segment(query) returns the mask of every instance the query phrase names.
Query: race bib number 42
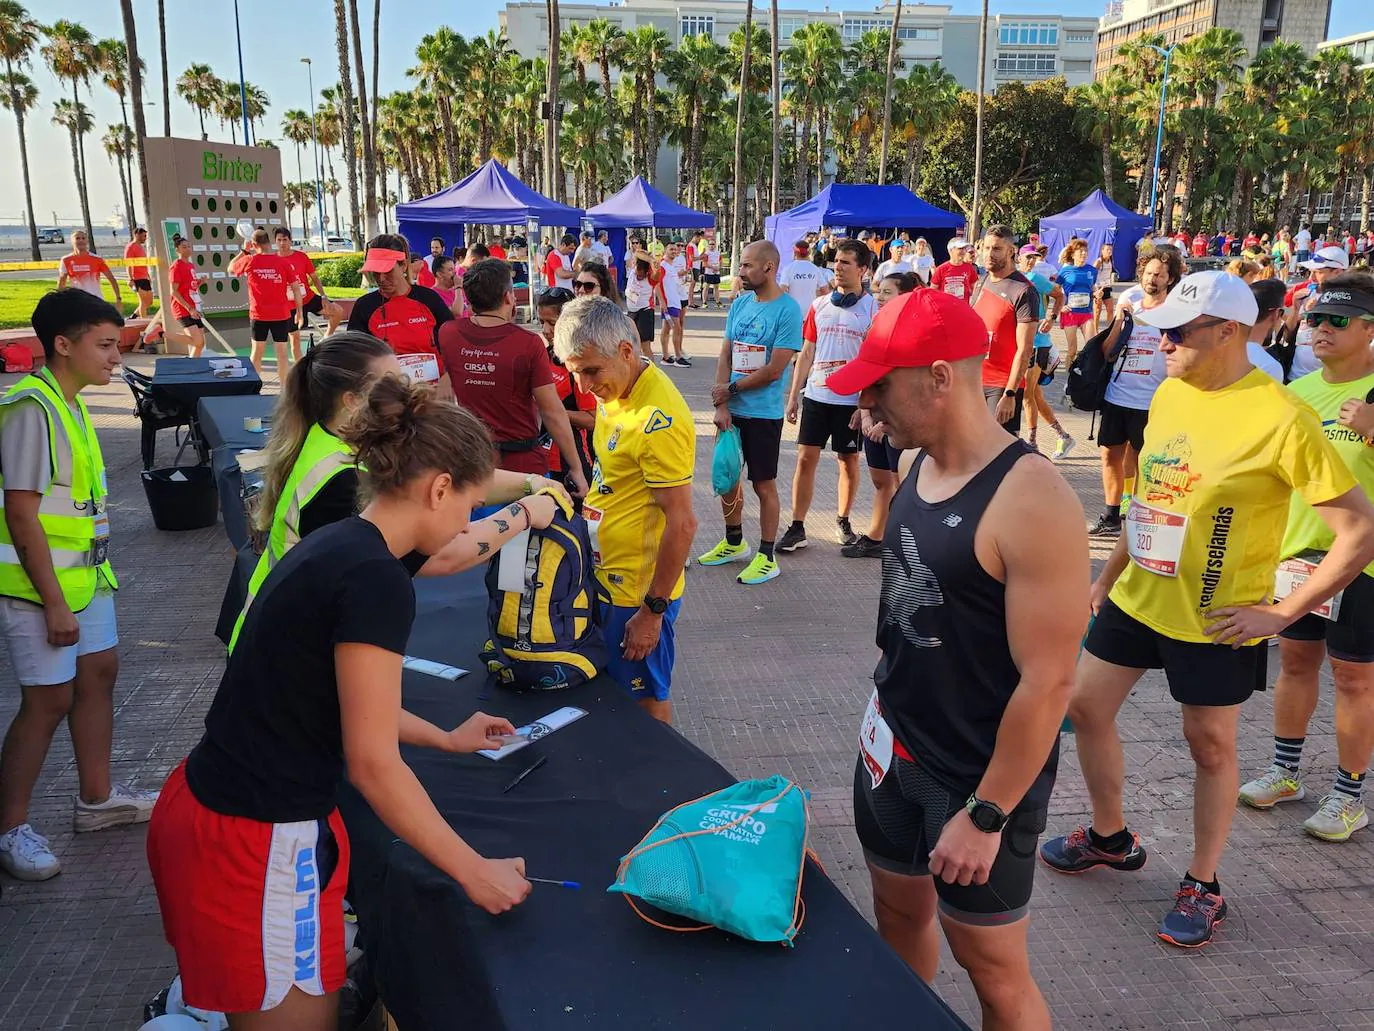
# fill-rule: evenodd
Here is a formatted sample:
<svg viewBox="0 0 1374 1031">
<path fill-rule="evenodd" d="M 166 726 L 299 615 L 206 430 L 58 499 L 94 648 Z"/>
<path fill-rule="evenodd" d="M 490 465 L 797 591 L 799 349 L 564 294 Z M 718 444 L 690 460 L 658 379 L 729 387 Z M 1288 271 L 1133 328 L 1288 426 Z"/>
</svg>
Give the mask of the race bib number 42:
<svg viewBox="0 0 1374 1031">
<path fill-rule="evenodd" d="M 438 382 L 440 375 L 437 357 L 432 354 L 410 353 L 397 355 L 397 360 L 405 374 L 414 382 L 427 383 Z"/>
<path fill-rule="evenodd" d="M 1139 566 L 1158 575 L 1176 577 L 1187 528 L 1188 516 L 1164 511 L 1142 503 L 1133 497 L 1126 514 L 1127 549 L 1130 558 Z"/>
</svg>

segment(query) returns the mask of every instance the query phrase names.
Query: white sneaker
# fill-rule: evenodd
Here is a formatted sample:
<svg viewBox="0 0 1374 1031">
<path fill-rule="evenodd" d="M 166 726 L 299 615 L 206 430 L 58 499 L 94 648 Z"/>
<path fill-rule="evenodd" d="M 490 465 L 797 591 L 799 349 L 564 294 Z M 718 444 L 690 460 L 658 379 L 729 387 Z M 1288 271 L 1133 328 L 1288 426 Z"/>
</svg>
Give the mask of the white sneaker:
<svg viewBox="0 0 1374 1031">
<path fill-rule="evenodd" d="M 1070 435 L 1066 434 L 1058 440 L 1052 456 L 1052 460 L 1057 462 L 1066 459 L 1076 447 L 1078 442 Z"/>
<path fill-rule="evenodd" d="M 16 879 L 27 881 L 41 881 L 49 879 L 60 873 L 60 864 L 50 849 L 46 838 L 34 831 L 30 824 L 24 823 L 0 836 L 0 868 Z"/>
<path fill-rule="evenodd" d="M 149 820 L 158 797 L 158 792 L 134 790 L 120 783 L 112 783 L 110 796 L 103 802 L 93 804 L 84 802 L 78 795 L 75 799 L 74 812 L 74 830 L 80 833 L 145 822 Z"/>
</svg>

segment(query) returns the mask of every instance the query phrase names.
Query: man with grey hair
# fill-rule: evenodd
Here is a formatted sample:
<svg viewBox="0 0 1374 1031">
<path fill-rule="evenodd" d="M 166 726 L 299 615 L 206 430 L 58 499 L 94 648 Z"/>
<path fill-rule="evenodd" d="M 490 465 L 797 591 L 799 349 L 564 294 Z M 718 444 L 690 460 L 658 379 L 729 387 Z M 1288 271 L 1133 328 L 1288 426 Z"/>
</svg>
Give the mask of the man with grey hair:
<svg viewBox="0 0 1374 1031">
<path fill-rule="evenodd" d="M 674 384 L 657 366 L 639 360 L 639 332 L 618 306 L 605 297 L 584 297 L 565 305 L 554 330 L 554 350 L 582 391 L 594 394 L 599 401 L 593 441 L 596 460 L 583 514 L 589 526 L 595 572 L 610 601 L 602 607 L 602 621 L 611 655 L 607 671 L 655 718 L 671 723 L 670 685 L 675 656 L 675 625 L 685 584 L 684 567 L 696 528 L 691 491 L 695 460 L 695 430 L 691 410 Z"/>
</svg>

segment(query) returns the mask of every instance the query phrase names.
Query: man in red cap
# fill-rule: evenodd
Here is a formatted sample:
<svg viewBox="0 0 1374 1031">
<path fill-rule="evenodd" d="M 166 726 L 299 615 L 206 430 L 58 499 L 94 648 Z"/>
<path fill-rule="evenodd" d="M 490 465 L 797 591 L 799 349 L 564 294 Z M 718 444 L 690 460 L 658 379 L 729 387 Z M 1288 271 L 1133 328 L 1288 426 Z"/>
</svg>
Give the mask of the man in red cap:
<svg viewBox="0 0 1374 1031">
<path fill-rule="evenodd" d="M 984 1027 L 1049 1029 L 1050 1015 L 1028 965 L 1027 934 L 1037 838 L 1043 829 L 1058 760 L 1058 734 L 1073 681 L 1090 571 L 1082 508 L 1074 492 L 1050 463 L 1000 426 L 983 398 L 982 368 L 988 337 L 982 318 L 965 302 L 935 289 L 898 297 L 881 308 L 855 360 L 829 377 L 834 389 L 860 393 L 859 406 L 884 426 L 893 446 L 908 450 L 885 534 L 877 639 L 882 655 L 874 674 L 876 687 L 861 725 L 854 802 L 856 828 L 870 870 L 879 932 L 921 977 L 933 981 L 938 965 L 937 911 L 952 953 L 968 973 L 981 1002 Z"/>
</svg>

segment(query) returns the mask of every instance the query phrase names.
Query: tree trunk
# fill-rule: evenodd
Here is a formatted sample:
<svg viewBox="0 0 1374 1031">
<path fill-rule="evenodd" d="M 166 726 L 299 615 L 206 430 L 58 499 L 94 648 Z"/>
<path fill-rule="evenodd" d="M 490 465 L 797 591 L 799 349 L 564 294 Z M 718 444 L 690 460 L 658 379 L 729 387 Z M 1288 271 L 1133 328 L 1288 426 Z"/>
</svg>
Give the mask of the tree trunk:
<svg viewBox="0 0 1374 1031">
<path fill-rule="evenodd" d="M 366 71 L 358 18 L 358 0 L 348 0 L 350 26 L 354 56 L 355 70 L 358 81 L 358 105 L 359 125 L 362 150 L 363 200 L 367 237 L 377 236 L 379 229 L 377 191 L 375 140 L 372 130 L 367 98 Z"/>
<path fill-rule="evenodd" d="M 804 112 L 800 137 L 796 140 L 795 155 L 796 164 L 795 173 L 795 188 L 798 194 L 798 201 L 811 196 L 808 168 L 808 153 L 810 149 L 810 141 L 812 122 L 812 109 L 808 105 Z"/>
<path fill-rule="evenodd" d="M 656 184 L 656 176 L 657 155 L 659 148 L 659 140 L 657 122 L 657 96 L 656 71 L 651 68 L 648 78 L 648 92 L 646 98 L 646 149 L 647 178 L 651 186 Z"/>
<path fill-rule="evenodd" d="M 1154 213 L 1146 210 L 1148 204 L 1155 175 L 1155 158 L 1153 140 L 1147 141 L 1143 170 L 1140 178 L 1137 205 L 1137 211 L 1154 217 Z"/>
<path fill-rule="evenodd" d="M 363 242 L 359 235 L 359 206 L 355 125 L 356 112 L 351 81 L 349 37 L 345 0 L 335 0 L 336 46 L 343 100 L 340 107 L 341 125 L 341 137 L 347 169 L 346 175 L 350 206 L 351 222 L 350 232 L 355 244 L 360 246 Z"/>
<path fill-rule="evenodd" d="M 446 156 L 449 174 L 455 183 L 460 178 L 456 147 L 455 131 L 450 100 L 448 96 L 441 91 L 437 97 L 442 129 L 444 136 L 444 151 Z"/>
<path fill-rule="evenodd" d="M 24 116 L 17 90 L 11 88 L 12 108 L 16 118 L 23 185 L 30 240 L 31 261 L 42 261 L 32 197 L 31 180 L 28 157 Z M 7 58 L 6 65 L 11 82 L 13 75 L 13 65 Z"/>
<path fill-rule="evenodd" d="M 898 32 L 902 9 L 902 0 L 897 0 L 893 22 L 891 26 L 887 59 L 883 105 L 881 144 L 878 175 L 878 185 L 885 185 L 891 122 L 891 107 Z"/>
<path fill-rule="evenodd" d="M 1339 161 L 1336 171 L 1332 189 L 1331 225 L 1341 227 L 1345 226 L 1344 213 L 1345 200 L 1348 190 L 1349 173 L 1347 159 L 1343 154 Z"/>
<path fill-rule="evenodd" d="M 1308 227 L 1312 227 L 1315 221 L 1315 215 L 1318 196 L 1318 190 L 1309 182 L 1307 185 L 1307 192 L 1305 210 L 1303 221 Z"/>
<path fill-rule="evenodd" d="M 126 228 L 132 240 L 133 216 L 130 207 L 128 179 L 122 155 L 118 153 L 114 154 L 121 193 L 121 203 L 125 208 Z"/>
<path fill-rule="evenodd" d="M 704 111 L 700 96 L 693 99 L 689 143 L 689 163 L 688 167 L 689 183 L 689 193 L 688 206 L 697 209 L 700 205 L 700 181 L 702 166 L 702 151 L 704 131 Z"/>
<path fill-rule="evenodd" d="M 371 130 L 371 142 L 373 149 L 377 151 L 378 113 L 380 91 L 378 75 L 379 69 L 380 15 L 381 0 L 374 0 L 373 40 L 372 61 L 372 88 L 370 122 Z M 381 192 L 384 200 L 386 189 L 385 176 L 380 176 Z"/>
<path fill-rule="evenodd" d="M 387 172 L 384 151 L 378 150 L 378 164 L 379 178 L 381 185 L 381 207 L 382 233 L 390 233 L 387 210 Z"/>
<path fill-rule="evenodd" d="M 817 190 L 824 188 L 827 124 L 827 117 L 824 108 L 817 111 L 816 160 Z"/>
<path fill-rule="evenodd" d="M 165 0 L 158 0 L 158 18 L 161 72 L 163 123 L 164 137 L 171 137 L 170 94 L 170 79 L 166 38 Z"/>
<path fill-rule="evenodd" d="M 132 0 L 120 0 L 127 56 L 129 63 L 129 87 L 134 123 L 133 146 L 139 169 L 139 194 L 147 220 L 152 220 L 151 194 L 147 168 L 145 144 L 147 133 L 143 95 L 143 83 Z M 159 260 L 161 269 L 169 268 L 171 256 L 165 252 L 166 245 L 161 233 L 149 232 L 153 252 Z"/>
<path fill-rule="evenodd" d="M 740 266 L 741 241 L 744 230 L 743 220 L 746 189 L 744 178 L 743 135 L 746 106 L 749 89 L 752 49 L 751 43 L 753 2 L 747 0 L 745 13 L 741 73 L 737 103 L 737 121 L 734 137 L 734 162 L 732 180 L 734 191 L 732 220 L 731 261 L 731 271 L 737 271 Z"/>
<path fill-rule="evenodd" d="M 90 248 L 93 253 L 97 251 L 96 242 L 90 210 L 86 163 L 84 151 L 84 134 L 78 131 L 76 135 L 78 150 L 78 186 L 80 203 L 84 225 L 90 244 Z M 73 86 L 73 99 L 77 106 L 79 115 L 80 103 L 75 80 Z"/>
<path fill-rule="evenodd" d="M 1114 196 L 1114 161 L 1112 149 L 1112 139 L 1109 129 L 1104 131 L 1101 147 L 1101 155 L 1104 189 L 1109 198 Z"/>
<path fill-rule="evenodd" d="M 1370 228 L 1371 194 L 1374 190 L 1374 164 L 1365 169 L 1362 179 L 1360 214 L 1360 233 L 1366 233 Z"/>
<path fill-rule="evenodd" d="M 780 98 L 781 82 L 778 33 L 779 27 L 777 0 L 770 0 L 770 29 L 771 43 L 770 64 L 772 137 L 771 144 L 771 168 L 769 198 L 770 213 L 776 214 L 779 209 L 781 129 L 780 124 Z"/>
<path fill-rule="evenodd" d="M 196 108 L 198 116 L 202 141 L 208 141 L 208 134 L 206 130 L 204 121 L 205 109 L 197 104 Z"/>
<path fill-rule="evenodd" d="M 1170 158 L 1163 195 L 1163 222 L 1165 234 L 1168 235 L 1171 231 L 1174 218 L 1174 204 L 1182 156 L 1182 150 L 1181 146 L 1174 146 Z"/>
</svg>

